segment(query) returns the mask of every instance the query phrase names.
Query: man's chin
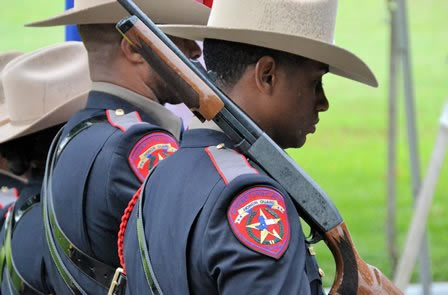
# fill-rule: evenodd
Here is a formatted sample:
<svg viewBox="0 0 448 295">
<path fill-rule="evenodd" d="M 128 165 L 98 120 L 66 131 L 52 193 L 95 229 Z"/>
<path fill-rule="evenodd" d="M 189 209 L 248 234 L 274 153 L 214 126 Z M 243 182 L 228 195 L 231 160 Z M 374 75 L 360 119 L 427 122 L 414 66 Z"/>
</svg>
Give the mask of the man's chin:
<svg viewBox="0 0 448 295">
<path fill-rule="evenodd" d="M 300 148 L 304 146 L 306 142 L 306 137 L 305 137 L 302 139 L 301 140 L 295 147 L 296 148 Z"/>
<path fill-rule="evenodd" d="M 284 149 L 293 148 L 300 148 L 304 145 L 306 141 L 306 137 L 300 137 L 295 140 L 290 142 L 290 143 L 283 145 L 280 146 Z"/>
</svg>

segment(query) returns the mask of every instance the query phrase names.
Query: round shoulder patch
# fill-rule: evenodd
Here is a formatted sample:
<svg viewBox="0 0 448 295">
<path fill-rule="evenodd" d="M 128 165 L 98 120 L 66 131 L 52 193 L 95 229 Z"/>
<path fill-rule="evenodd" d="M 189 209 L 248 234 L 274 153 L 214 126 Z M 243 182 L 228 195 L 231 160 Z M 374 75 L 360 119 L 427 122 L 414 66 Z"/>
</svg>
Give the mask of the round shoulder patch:
<svg viewBox="0 0 448 295">
<path fill-rule="evenodd" d="M 132 149 L 128 158 L 129 163 L 136 176 L 143 182 L 151 170 L 153 168 L 162 160 L 166 158 L 178 150 L 179 146 L 175 138 L 163 132 L 154 132 L 145 136 L 137 142 Z"/>
<path fill-rule="evenodd" d="M 278 259 L 282 256 L 288 247 L 290 238 L 290 229 L 288 217 L 283 196 L 277 190 L 267 187 L 254 187 L 243 192 L 236 197 L 231 204 L 227 213 L 228 220 L 233 232 L 242 244 L 253 250 L 271 257 Z"/>
</svg>

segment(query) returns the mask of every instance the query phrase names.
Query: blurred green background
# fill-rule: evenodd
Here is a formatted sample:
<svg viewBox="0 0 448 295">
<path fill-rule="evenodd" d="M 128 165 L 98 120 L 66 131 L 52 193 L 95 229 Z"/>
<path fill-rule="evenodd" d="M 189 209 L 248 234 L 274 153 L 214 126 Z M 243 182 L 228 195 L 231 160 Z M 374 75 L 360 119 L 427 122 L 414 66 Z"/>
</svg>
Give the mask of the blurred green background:
<svg viewBox="0 0 448 295">
<path fill-rule="evenodd" d="M 321 120 L 316 134 L 309 136 L 304 149 L 288 151 L 298 162 L 324 189 L 335 202 L 346 222 L 361 256 L 371 264 L 375 265 L 388 275 L 393 275 L 386 247 L 386 178 L 387 156 L 387 105 L 389 58 L 389 15 L 386 1 L 373 0 L 355 1 L 340 1 L 336 38 L 338 45 L 351 50 L 364 59 L 377 76 L 381 87 L 375 89 L 328 74 L 324 80 L 324 86 L 330 102 L 330 111 L 320 115 Z M 416 96 L 417 123 L 421 158 L 422 176 L 426 175 L 426 171 L 439 127 L 438 123 L 442 107 L 448 99 L 448 1 L 438 0 L 408 0 L 411 49 Z M 50 16 L 64 9 L 64 1 L 46 0 L 33 1 L 27 0 L 14 0 L 0 10 L 0 51 L 20 50 L 28 51 L 63 40 L 63 28 L 23 28 L 24 23 Z M 448 161 L 445 162 L 430 215 L 429 233 L 434 281 L 448 281 Z M 402 93 L 400 86 L 399 134 L 397 203 L 399 249 L 402 249 L 412 212 L 412 202 L 404 108 Z M 334 272 L 334 264 L 327 248 L 322 243 L 316 247 L 319 263 L 326 273 L 325 284 L 330 286 Z M 413 280 L 417 278 L 414 273 Z"/>
</svg>

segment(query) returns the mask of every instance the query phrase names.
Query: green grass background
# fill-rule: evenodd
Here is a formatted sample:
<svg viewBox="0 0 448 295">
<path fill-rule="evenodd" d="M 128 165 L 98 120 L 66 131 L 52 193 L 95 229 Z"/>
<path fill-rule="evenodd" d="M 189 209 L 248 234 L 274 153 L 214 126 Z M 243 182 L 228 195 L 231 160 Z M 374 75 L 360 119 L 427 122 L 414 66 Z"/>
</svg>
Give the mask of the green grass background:
<svg viewBox="0 0 448 295">
<path fill-rule="evenodd" d="M 288 151 L 300 164 L 324 189 L 335 202 L 346 222 L 361 256 L 370 263 L 377 266 L 391 277 L 392 271 L 386 248 L 385 224 L 386 210 L 387 121 L 388 66 L 389 44 L 389 19 L 386 1 L 372 0 L 356 1 L 340 1 L 336 39 L 338 45 L 350 49 L 364 59 L 377 75 L 381 87 L 375 89 L 328 74 L 323 83 L 330 102 L 330 111 L 322 114 L 317 133 L 309 137 L 304 149 Z M 412 61 L 415 85 L 418 132 L 421 157 L 422 177 L 425 173 L 439 128 L 438 121 L 444 103 L 448 98 L 448 1 L 438 0 L 413 0 L 408 2 Z M 63 40 L 63 28 L 23 28 L 24 23 L 52 15 L 63 10 L 64 1 L 46 0 L 33 1 L 27 0 L 14 0 L 0 10 L 0 51 L 19 50 L 28 51 Z M 448 281 L 448 161 L 445 162 L 429 219 L 429 234 L 434 281 Z M 412 213 L 411 188 L 403 98 L 401 95 L 399 120 L 398 181 L 398 219 L 399 245 L 402 250 Z M 324 244 L 316 246 L 319 263 L 326 273 L 325 284 L 330 286 L 334 272 L 334 263 Z"/>
</svg>

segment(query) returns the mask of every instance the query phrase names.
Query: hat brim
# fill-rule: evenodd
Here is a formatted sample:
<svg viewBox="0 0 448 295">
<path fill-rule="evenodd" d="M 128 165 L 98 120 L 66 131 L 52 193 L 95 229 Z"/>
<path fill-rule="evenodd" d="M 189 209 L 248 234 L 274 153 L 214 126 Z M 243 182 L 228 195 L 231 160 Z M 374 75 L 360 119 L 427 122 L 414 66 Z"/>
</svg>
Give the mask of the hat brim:
<svg viewBox="0 0 448 295">
<path fill-rule="evenodd" d="M 37 132 L 42 130 L 68 121 L 74 114 L 82 109 L 86 106 L 88 93 L 86 92 L 69 100 L 63 104 L 55 108 L 37 120 L 23 124 L 12 124 L 10 119 L 3 115 L 4 117 L 0 119 L 0 144 L 11 140 L 17 138 Z"/>
<path fill-rule="evenodd" d="M 378 83 L 376 77 L 370 69 L 362 60 L 352 53 L 344 49 L 337 46 L 312 39 L 304 37 L 273 32 L 257 30 L 241 29 L 218 27 L 191 25 L 160 25 L 159 28 L 167 34 L 192 40 L 217 39 L 254 45 L 287 52 L 305 57 L 329 65 L 330 72 L 337 75 L 366 84 L 373 87 L 377 87 Z"/>
<path fill-rule="evenodd" d="M 151 18 L 155 23 L 188 24 L 195 24 L 199 25 L 206 24 L 210 13 L 210 9 L 204 5 L 195 1 L 176 0 L 164 1 L 158 1 L 138 0 L 136 1 L 141 10 L 149 14 Z M 40 21 L 33 22 L 25 25 L 31 27 L 41 27 L 67 25 L 94 24 L 111 24 L 116 23 L 125 17 L 129 15 L 121 5 L 115 0 L 108 2 L 81 9 L 71 8 L 56 16 Z"/>
</svg>

